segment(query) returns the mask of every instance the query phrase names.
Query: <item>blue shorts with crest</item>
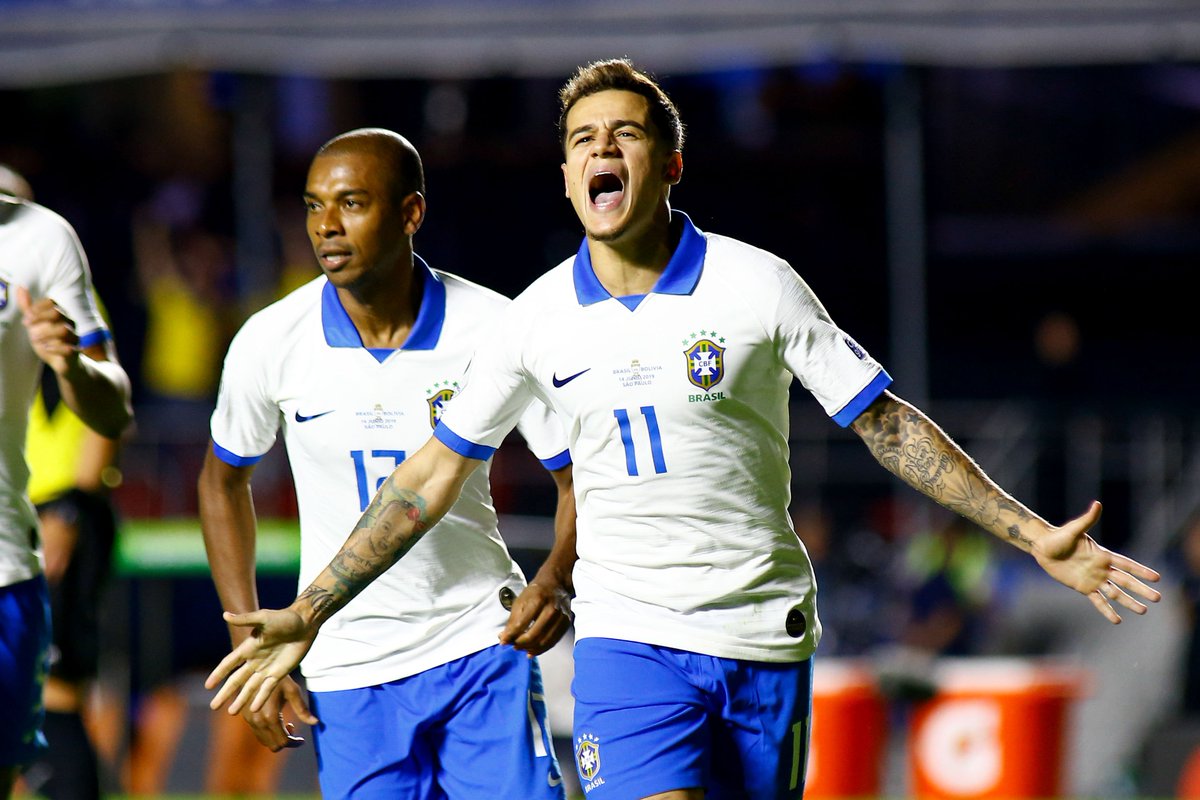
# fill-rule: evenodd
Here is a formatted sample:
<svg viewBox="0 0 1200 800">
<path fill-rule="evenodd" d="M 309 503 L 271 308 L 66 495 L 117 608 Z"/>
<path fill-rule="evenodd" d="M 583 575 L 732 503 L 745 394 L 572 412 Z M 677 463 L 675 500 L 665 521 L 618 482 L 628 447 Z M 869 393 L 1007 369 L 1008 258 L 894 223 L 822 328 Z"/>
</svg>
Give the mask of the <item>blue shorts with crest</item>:
<svg viewBox="0 0 1200 800">
<path fill-rule="evenodd" d="M 576 765 L 588 800 L 631 800 L 670 790 L 704 787 L 706 800 L 799 800 L 803 793 L 811 712 L 812 661 L 779 664 L 720 658 L 660 646 L 603 638 L 578 640 L 574 649 L 574 746 Z"/>
<path fill-rule="evenodd" d="M 314 734 L 322 796 L 328 800 L 335 798 L 424 800 L 518 798 L 533 800 L 564 800 L 565 792 L 548 725 L 541 675 L 537 661 L 508 646 L 497 645 L 423 672 L 381 685 L 356 689 L 311 693 L 312 710 L 321 721 Z"/>
</svg>

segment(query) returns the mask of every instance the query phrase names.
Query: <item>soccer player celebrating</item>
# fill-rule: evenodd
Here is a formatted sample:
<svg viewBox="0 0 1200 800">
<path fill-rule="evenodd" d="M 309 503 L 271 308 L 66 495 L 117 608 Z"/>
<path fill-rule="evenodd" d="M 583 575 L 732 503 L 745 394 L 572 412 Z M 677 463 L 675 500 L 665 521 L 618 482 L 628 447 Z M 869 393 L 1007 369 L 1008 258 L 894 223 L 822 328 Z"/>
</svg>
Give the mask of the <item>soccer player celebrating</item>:
<svg viewBox="0 0 1200 800">
<path fill-rule="evenodd" d="M 668 204 L 670 189 L 682 178 L 683 127 L 673 103 L 653 80 L 622 59 L 583 66 L 560 92 L 564 187 L 587 235 L 578 252 L 535 282 L 505 312 L 492 338 L 504 344 L 473 364 L 468 387 L 443 417 L 431 442 L 390 476 L 331 565 L 284 611 L 243 615 L 232 620 L 256 631 L 209 676 L 209 687 L 228 677 L 212 704 L 257 707 L 304 652 L 320 624 L 391 563 L 414 547 L 451 504 L 459 487 L 535 397 L 551 405 L 567 428 L 578 506 L 578 559 L 575 566 L 575 757 L 585 791 L 594 799 L 798 798 L 802 794 L 811 690 L 810 659 L 820 635 L 811 565 L 788 520 L 787 387 L 797 377 L 839 425 L 853 427 L 883 466 L 932 498 L 1033 556 L 1052 577 L 1085 595 L 1108 620 L 1119 622 L 1115 604 L 1140 614 L 1159 594 L 1141 581 L 1158 579 L 1156 572 L 1098 545 L 1086 532 L 1099 518 L 1099 504 L 1062 526 L 1053 526 L 1005 493 L 924 414 L 887 391 L 891 378 L 830 316 L 787 262 L 740 242 L 700 230 Z"/>
<path fill-rule="evenodd" d="M 117 361 L 111 337 L 96 306 L 87 261 L 73 228 L 61 217 L 36 203 L 0 195 L 0 798 L 8 797 L 19 769 L 43 755 L 47 744 L 41 729 L 44 720 L 43 687 L 48 670 L 51 639 L 49 597 L 35 510 L 26 493 L 29 472 L 24 455 L 30 408 L 39 386 L 43 365 L 53 370 L 62 401 L 90 428 L 108 438 L 117 438 L 132 421 L 129 378 Z"/>
<path fill-rule="evenodd" d="M 458 389 L 477 343 L 509 301 L 489 290 L 428 266 L 411 248 L 426 211 L 420 155 L 405 138 L 389 131 L 364 128 L 326 142 L 311 163 L 304 195 L 309 238 L 323 275 L 251 317 L 230 345 L 212 424 L 212 443 L 199 482 L 201 520 L 214 580 L 227 613 L 257 609 L 254 579 L 255 515 L 249 486 L 254 465 L 271 448 L 281 424 L 297 492 L 301 532 L 301 586 L 308 584 L 334 554 L 387 475 L 423 443 Z M 376 581 L 355 603 L 323 627 L 303 665 L 315 717 L 290 677 L 280 682 L 264 706 L 243 714 L 261 743 L 274 750 L 299 744 L 280 714 L 285 703 L 314 728 L 323 796 L 563 798 L 562 780 L 548 731 L 537 654 L 552 646 L 569 626 L 570 569 L 575 559 L 571 469 L 563 430 L 543 404 L 536 403 L 521 417 L 520 428 L 529 446 L 553 473 L 560 492 L 555 548 L 529 587 L 499 536 L 486 468 L 471 473 L 458 500 L 447 507 L 436 535 Z M 499 602 L 500 593 L 517 595 L 510 616 Z M 234 627 L 235 644 L 249 631 Z"/>
</svg>

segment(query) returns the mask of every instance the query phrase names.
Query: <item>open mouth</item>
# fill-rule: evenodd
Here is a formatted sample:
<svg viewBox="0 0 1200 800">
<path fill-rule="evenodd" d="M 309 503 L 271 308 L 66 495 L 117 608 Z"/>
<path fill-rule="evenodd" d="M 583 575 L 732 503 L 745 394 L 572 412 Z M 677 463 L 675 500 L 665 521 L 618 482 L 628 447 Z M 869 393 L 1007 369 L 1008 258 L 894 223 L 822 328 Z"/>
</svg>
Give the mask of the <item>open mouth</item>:
<svg viewBox="0 0 1200 800">
<path fill-rule="evenodd" d="M 319 258 L 322 263 L 328 267 L 333 268 L 342 266 L 348 261 L 350 256 L 348 252 L 340 250 L 324 250 L 319 252 Z"/>
<path fill-rule="evenodd" d="M 610 172 L 597 172 L 589 182 L 588 189 L 590 200 L 595 207 L 601 210 L 605 210 L 619 205 L 623 198 L 624 188 L 622 180 L 616 175 Z"/>
</svg>

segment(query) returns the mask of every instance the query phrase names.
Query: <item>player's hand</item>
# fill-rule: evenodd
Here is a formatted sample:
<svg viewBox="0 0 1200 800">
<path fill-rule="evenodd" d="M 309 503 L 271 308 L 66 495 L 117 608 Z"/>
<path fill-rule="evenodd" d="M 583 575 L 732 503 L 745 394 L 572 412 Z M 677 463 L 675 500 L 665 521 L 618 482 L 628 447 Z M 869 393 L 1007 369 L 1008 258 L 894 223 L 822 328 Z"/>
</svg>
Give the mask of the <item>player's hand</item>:
<svg viewBox="0 0 1200 800">
<path fill-rule="evenodd" d="M 73 321 L 49 298 L 33 300 L 26 288 L 17 286 L 16 291 L 17 304 L 22 313 L 22 321 L 36 355 L 57 374 L 64 375 L 77 364 L 80 354 L 79 341 Z"/>
<path fill-rule="evenodd" d="M 508 622 L 499 636 L 500 642 L 526 652 L 531 657 L 541 654 L 554 646 L 570 626 L 570 598 L 567 592 L 559 587 L 553 587 L 535 582 L 529 584 L 513 602 Z"/>
<path fill-rule="evenodd" d="M 253 710 L 248 707 L 242 707 L 241 715 L 250 727 L 261 744 L 274 752 L 287 748 L 295 748 L 304 745 L 304 738 L 293 733 L 294 725 L 285 718 L 290 715 L 311 726 L 317 724 L 318 720 L 309 709 L 300 686 L 290 677 L 284 677 L 276 687 L 259 710 Z"/>
<path fill-rule="evenodd" d="M 1088 533 L 1100 518 L 1101 504 L 1094 501 L 1085 513 L 1046 534 L 1034 542 L 1032 551 L 1035 558 L 1045 571 L 1061 583 L 1087 596 L 1099 613 L 1115 625 L 1122 620 L 1114 603 L 1137 614 L 1145 614 L 1148 607 L 1133 595 L 1157 603 L 1162 594 L 1142 581 L 1156 582 L 1160 577 L 1157 572 L 1125 556 L 1100 546 Z"/>
<path fill-rule="evenodd" d="M 228 714 L 238 714 L 247 705 L 253 712 L 262 709 L 276 686 L 297 666 L 308 651 L 316 634 L 316 628 L 310 631 L 299 614 L 289 609 L 281 610 L 262 609 L 242 614 L 224 613 L 224 620 L 231 625 L 253 628 L 251 634 L 220 662 L 205 681 L 205 687 L 211 690 L 225 682 L 209 704 L 213 711 L 227 705 Z"/>
</svg>

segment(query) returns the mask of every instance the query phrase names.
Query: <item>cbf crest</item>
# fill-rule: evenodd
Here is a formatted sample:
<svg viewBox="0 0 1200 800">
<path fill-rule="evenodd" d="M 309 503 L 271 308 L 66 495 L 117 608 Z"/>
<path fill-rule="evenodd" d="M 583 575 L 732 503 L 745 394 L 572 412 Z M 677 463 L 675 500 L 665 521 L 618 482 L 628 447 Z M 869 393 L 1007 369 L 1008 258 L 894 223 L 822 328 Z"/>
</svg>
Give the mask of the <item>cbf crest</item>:
<svg viewBox="0 0 1200 800">
<path fill-rule="evenodd" d="M 725 374 L 724 356 L 726 349 L 723 345 L 726 340 L 714 331 L 701 330 L 698 338 L 693 332 L 682 342 L 688 347 L 684 350 L 688 380 L 694 385 L 707 392 L 721 381 Z"/>
<path fill-rule="evenodd" d="M 578 738 L 575 752 L 579 774 L 584 781 L 590 783 L 594 782 L 600 771 L 601 763 L 599 741 L 594 735 L 584 734 Z"/>
<path fill-rule="evenodd" d="M 440 419 L 446 405 L 460 388 L 459 381 L 446 380 L 434 384 L 432 388 L 427 390 L 427 402 L 429 409 L 429 420 L 431 428 L 434 428 Z"/>
<path fill-rule="evenodd" d="M 0 310 L 4 309 L 7 306 L 9 297 L 9 284 L 4 280 L 0 278 Z"/>
</svg>

